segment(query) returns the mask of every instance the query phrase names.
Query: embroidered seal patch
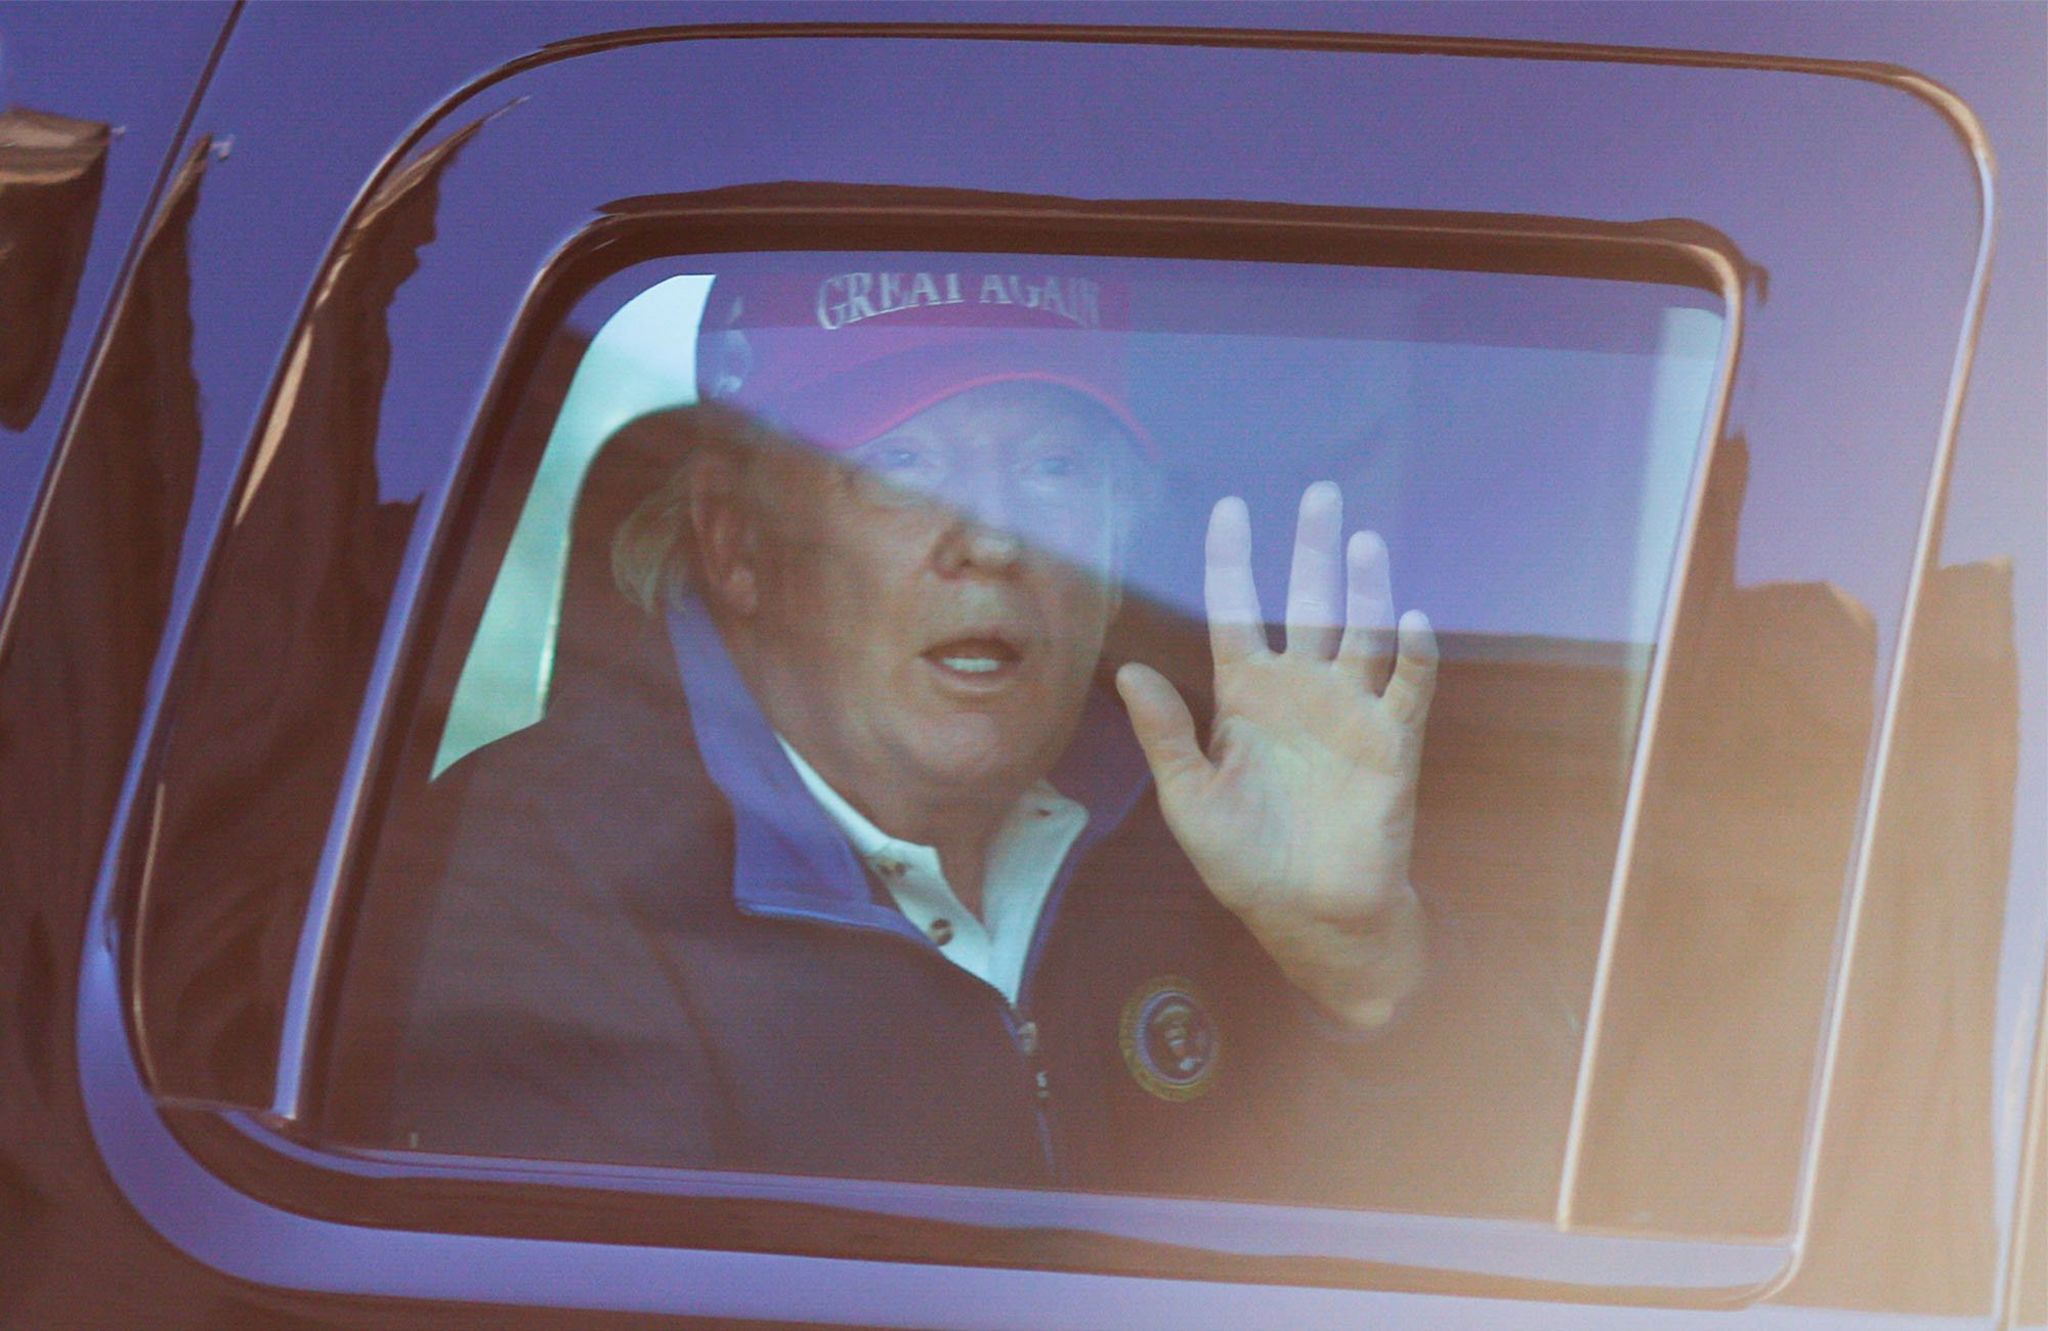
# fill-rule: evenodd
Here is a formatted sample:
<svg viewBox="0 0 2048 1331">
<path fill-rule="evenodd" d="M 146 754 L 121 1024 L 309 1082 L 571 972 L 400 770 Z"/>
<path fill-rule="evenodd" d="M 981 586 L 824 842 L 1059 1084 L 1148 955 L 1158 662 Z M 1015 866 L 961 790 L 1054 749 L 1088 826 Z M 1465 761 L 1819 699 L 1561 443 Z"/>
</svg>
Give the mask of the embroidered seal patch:
<svg viewBox="0 0 2048 1331">
<path fill-rule="evenodd" d="M 1201 1096 L 1212 1087 L 1220 1060 L 1221 1043 L 1219 1030 L 1190 982 L 1170 974 L 1146 982 L 1128 1000 L 1121 1013 L 1119 1039 L 1124 1059 L 1135 1080 L 1150 1094 L 1169 1101 L 1187 1101 Z"/>
</svg>

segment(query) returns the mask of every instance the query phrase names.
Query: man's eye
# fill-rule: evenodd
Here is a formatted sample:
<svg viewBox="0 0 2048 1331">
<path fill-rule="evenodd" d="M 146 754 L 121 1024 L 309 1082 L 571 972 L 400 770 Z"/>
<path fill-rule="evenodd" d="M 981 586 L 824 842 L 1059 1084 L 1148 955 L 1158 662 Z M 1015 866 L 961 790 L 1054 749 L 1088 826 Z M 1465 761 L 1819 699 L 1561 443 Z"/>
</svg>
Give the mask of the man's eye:
<svg viewBox="0 0 2048 1331">
<path fill-rule="evenodd" d="M 944 461 L 933 449 L 911 442 L 877 441 L 856 452 L 854 461 L 862 470 L 890 479 L 912 480 L 917 477 L 941 474 L 944 469 Z"/>
<path fill-rule="evenodd" d="M 1027 460 L 1020 469 L 1020 478 L 1025 484 L 1047 491 L 1070 492 L 1080 487 L 1094 486 L 1101 479 L 1102 469 L 1094 460 L 1078 452 L 1055 451 L 1038 455 Z"/>
<path fill-rule="evenodd" d="M 864 461 L 871 469 L 886 473 L 902 473 L 928 468 L 932 465 L 932 459 L 913 448 L 890 446 L 873 451 Z"/>
<path fill-rule="evenodd" d="M 871 498 L 896 503 L 906 497 L 923 497 L 935 493 L 944 483 L 946 468 L 942 459 L 929 450 L 910 444 L 877 442 L 859 451 L 854 457 L 856 476 L 865 483 Z"/>
</svg>

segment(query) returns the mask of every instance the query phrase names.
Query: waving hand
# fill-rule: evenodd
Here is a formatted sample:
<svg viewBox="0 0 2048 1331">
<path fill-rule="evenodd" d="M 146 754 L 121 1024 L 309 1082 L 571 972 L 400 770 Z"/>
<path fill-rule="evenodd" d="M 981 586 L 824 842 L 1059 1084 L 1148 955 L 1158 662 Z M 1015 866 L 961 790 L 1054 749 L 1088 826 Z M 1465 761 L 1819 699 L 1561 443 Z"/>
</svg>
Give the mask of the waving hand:
<svg viewBox="0 0 2048 1331">
<path fill-rule="evenodd" d="M 1344 541 L 1341 496 L 1334 483 L 1310 485 L 1301 501 L 1288 596 L 1285 651 L 1270 650 L 1251 572 L 1249 515 L 1242 499 L 1224 498 L 1212 513 L 1206 544 L 1205 597 L 1215 669 L 1216 714 L 1207 751 L 1197 744 L 1191 713 L 1172 685 L 1156 671 L 1135 663 L 1123 667 L 1116 680 L 1153 774 L 1167 823 L 1213 894 L 1244 922 L 1291 980 L 1338 1018 L 1362 1028 L 1382 1024 L 1420 978 L 1423 961 L 1423 916 L 1408 877 L 1424 726 L 1435 681 L 1438 652 L 1429 622 L 1418 610 L 1402 615 L 1395 635 L 1386 546 L 1374 535 L 1360 531 Z M 1399 646 L 1388 669 L 1389 638 Z"/>
</svg>

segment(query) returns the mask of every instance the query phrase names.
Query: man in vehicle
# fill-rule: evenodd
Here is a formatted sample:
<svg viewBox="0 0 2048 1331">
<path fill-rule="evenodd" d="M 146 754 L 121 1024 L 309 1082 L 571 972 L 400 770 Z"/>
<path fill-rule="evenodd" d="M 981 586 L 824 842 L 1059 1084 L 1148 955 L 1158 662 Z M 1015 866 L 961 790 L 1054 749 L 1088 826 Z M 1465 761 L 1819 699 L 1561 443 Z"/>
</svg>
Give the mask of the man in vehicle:
<svg viewBox="0 0 2048 1331">
<path fill-rule="evenodd" d="M 669 478 L 617 532 L 614 570 L 663 639 L 653 667 L 595 677 L 554 700 L 546 719 L 457 768 L 454 823 L 394 1107 L 394 1128 L 427 1149 L 993 1183 L 1078 1182 L 1114 1188 L 1269 1190 L 1363 1128 L 1334 1098 L 1369 1072 L 1371 1040 L 1422 977 L 1425 925 L 1407 870 L 1435 646 L 1426 618 L 1404 616 L 1390 669 L 1387 553 L 1365 532 L 1344 540 L 1337 488 L 1311 485 L 1299 511 L 1282 652 L 1269 649 L 1252 579 L 1246 506 L 1225 498 L 1211 515 L 1204 577 L 1216 700 L 1205 749 L 1186 702 L 1158 670 L 1126 662 L 1105 689 L 1097 668 L 1122 596 L 1120 572 L 1157 448 L 1124 402 L 1122 337 L 1129 292 L 1080 274 L 1026 277 L 991 259 L 915 272 L 776 272 L 716 284 L 700 341 L 701 405 Z"/>
</svg>

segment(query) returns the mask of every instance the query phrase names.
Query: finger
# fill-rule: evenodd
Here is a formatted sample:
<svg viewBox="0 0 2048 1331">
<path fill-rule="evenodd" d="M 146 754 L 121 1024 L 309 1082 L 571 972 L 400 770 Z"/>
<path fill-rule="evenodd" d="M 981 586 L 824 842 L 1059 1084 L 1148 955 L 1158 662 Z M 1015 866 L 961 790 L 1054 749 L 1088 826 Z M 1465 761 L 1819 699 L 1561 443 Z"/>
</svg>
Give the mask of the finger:
<svg viewBox="0 0 2048 1331">
<path fill-rule="evenodd" d="M 1126 663 L 1116 674 L 1116 686 L 1131 718 L 1133 731 L 1147 760 L 1164 805 L 1170 806 L 1193 784 L 1211 775 L 1212 766 L 1197 744 L 1192 716 L 1175 687 L 1154 669 L 1135 663 Z"/>
<path fill-rule="evenodd" d="M 1391 679 L 1383 695 L 1388 711 L 1405 722 L 1418 728 L 1425 719 L 1435 689 L 1439 659 L 1438 644 L 1427 617 L 1420 610 L 1411 610 L 1402 616 L 1398 628 L 1398 655 Z"/>
<path fill-rule="evenodd" d="M 1345 631 L 1337 653 L 1339 663 L 1354 671 L 1367 687 L 1377 692 L 1386 687 L 1394 653 L 1394 624 L 1389 555 L 1384 542 L 1375 532 L 1355 532 L 1347 545 L 1347 590 Z"/>
<path fill-rule="evenodd" d="M 1209 622 L 1212 652 L 1218 666 L 1269 652 L 1250 563 L 1250 528 L 1248 511 L 1243 500 L 1234 496 L 1219 501 L 1212 512 L 1205 545 L 1205 606 Z"/>
<path fill-rule="evenodd" d="M 1307 486 L 1300 501 L 1286 608 L 1286 652 L 1329 660 L 1337 647 L 1342 624 L 1339 618 L 1343 579 L 1341 491 L 1334 483 L 1324 481 Z"/>
</svg>

